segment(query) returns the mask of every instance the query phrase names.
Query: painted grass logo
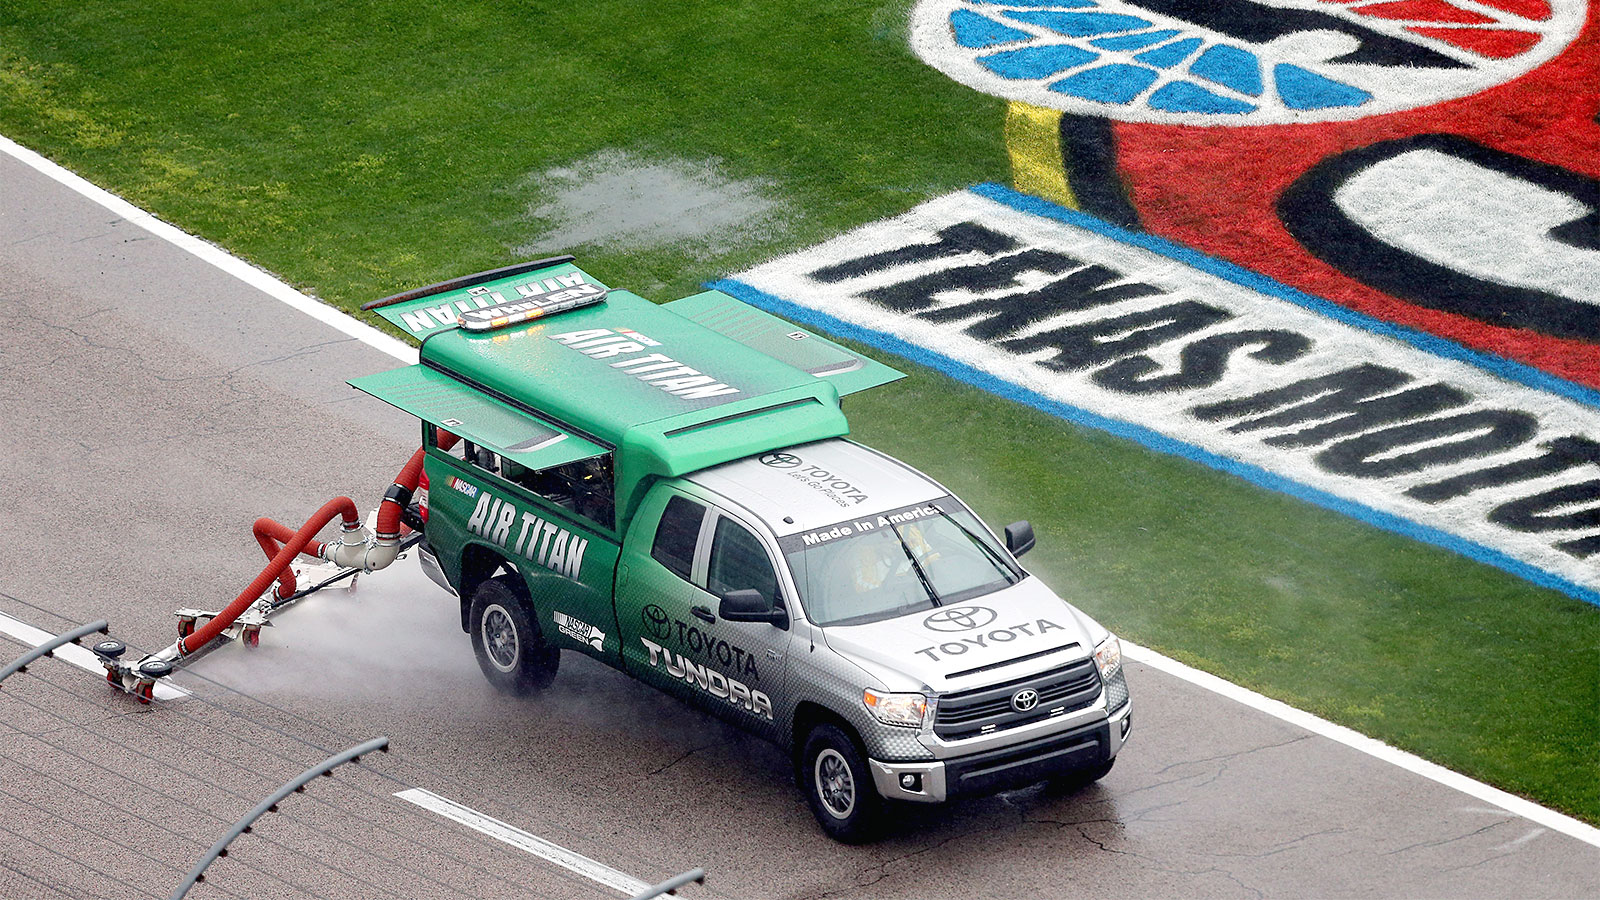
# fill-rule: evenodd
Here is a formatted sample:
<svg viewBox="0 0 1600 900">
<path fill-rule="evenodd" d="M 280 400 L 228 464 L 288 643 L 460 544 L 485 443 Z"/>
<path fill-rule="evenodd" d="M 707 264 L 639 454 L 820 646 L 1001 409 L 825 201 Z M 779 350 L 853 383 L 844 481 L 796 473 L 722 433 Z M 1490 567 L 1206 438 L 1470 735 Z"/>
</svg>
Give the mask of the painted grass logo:
<svg viewBox="0 0 1600 900">
<path fill-rule="evenodd" d="M 1600 395 L 1424 335 L 1403 331 L 1156 238 L 1136 234 L 998 186 L 984 184 L 751 270 L 715 287 L 794 319 L 910 357 L 1000 394 L 1445 547 L 1600 605 Z"/>
<path fill-rule="evenodd" d="M 1474 94 L 1512 79 L 1553 58 L 1578 35 L 1585 19 L 1585 0 L 1129 0 L 922 0 L 912 14 L 911 43 L 922 60 L 976 90 L 1048 108 L 1138 122 L 1201 124 L 1262 124 L 1356 119 Z"/>
</svg>

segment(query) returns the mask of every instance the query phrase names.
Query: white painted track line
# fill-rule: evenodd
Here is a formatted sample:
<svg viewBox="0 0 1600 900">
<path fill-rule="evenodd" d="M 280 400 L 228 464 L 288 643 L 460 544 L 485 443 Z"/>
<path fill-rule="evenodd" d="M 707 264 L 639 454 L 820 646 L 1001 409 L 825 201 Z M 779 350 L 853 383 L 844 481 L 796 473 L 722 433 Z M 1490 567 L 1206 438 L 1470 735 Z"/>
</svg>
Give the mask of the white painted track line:
<svg viewBox="0 0 1600 900">
<path fill-rule="evenodd" d="M 1333 723 L 1140 646 L 1124 641 L 1121 647 L 1126 658 L 1139 662 L 1391 764 L 1494 805 L 1512 813 L 1596 847 L 1600 847 L 1600 829 L 1502 790 L 1490 786 L 1340 725 Z"/>
<path fill-rule="evenodd" d="M 1433 781 L 1455 789 L 1591 845 L 1600 847 L 1600 829 L 1391 747 L 1363 735 L 1138 646 L 1124 642 L 1128 658 L 1144 664 Z M 415 364 L 418 355 L 413 347 L 306 295 L 268 273 L 163 221 L 1 135 L 0 150 L 70 189 L 207 262 L 341 332 L 405 362 Z"/>
<path fill-rule="evenodd" d="M 138 226 L 301 312 L 343 333 L 407 363 L 417 363 L 417 350 L 408 344 L 300 292 L 276 277 L 212 244 L 179 229 L 1 135 L 0 150 L 57 182 Z"/>
<path fill-rule="evenodd" d="M 519 849 L 535 855 L 577 874 L 632 897 L 642 893 L 653 886 L 603 864 L 424 789 L 413 788 L 397 792 L 394 796 L 464 825 Z"/>
<path fill-rule="evenodd" d="M 57 636 L 0 612 L 0 634 L 8 635 L 33 647 L 37 647 Z M 76 644 L 67 644 L 54 650 L 52 657 L 103 677 L 105 670 L 94 653 L 87 648 Z M 159 680 L 154 686 L 153 697 L 159 700 L 170 700 L 190 696 L 190 691 Z"/>
</svg>

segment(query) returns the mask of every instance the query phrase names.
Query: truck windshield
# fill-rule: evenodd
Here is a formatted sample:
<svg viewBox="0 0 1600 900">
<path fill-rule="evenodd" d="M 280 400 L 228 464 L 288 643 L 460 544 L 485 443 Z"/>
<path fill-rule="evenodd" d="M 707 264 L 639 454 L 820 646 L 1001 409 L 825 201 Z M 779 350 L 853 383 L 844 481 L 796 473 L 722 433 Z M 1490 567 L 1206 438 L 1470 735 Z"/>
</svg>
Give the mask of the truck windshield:
<svg viewBox="0 0 1600 900">
<path fill-rule="evenodd" d="M 974 515 L 950 496 L 919 505 L 852 520 L 781 539 L 780 543 L 796 581 L 807 616 L 818 626 L 860 624 L 976 597 L 1015 583 L 1022 575 Z"/>
</svg>

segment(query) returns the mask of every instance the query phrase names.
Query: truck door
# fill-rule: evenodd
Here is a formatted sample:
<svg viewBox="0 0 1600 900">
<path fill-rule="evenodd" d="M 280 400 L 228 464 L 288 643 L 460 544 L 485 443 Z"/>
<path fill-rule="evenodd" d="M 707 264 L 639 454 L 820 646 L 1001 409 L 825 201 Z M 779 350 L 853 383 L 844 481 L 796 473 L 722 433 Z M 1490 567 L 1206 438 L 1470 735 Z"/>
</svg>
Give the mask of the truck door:
<svg viewBox="0 0 1600 900">
<path fill-rule="evenodd" d="M 592 498 L 558 490 L 572 480 L 565 471 L 577 467 L 609 474 L 610 456 L 535 472 L 470 441 L 460 441 L 452 451 L 430 453 L 424 462 L 430 483 L 428 537 L 443 564 L 459 574 L 468 547 L 476 546 L 511 564 L 524 579 L 543 635 L 553 646 L 584 652 L 616 665 L 619 642 L 610 592 L 619 548 L 606 531 L 611 509 Z M 464 597 L 463 618 L 471 600 Z"/>
<path fill-rule="evenodd" d="M 617 595 L 617 613 L 627 669 L 638 677 L 741 726 L 770 737 L 777 733 L 776 721 L 784 694 L 791 632 L 766 623 L 732 623 L 716 616 L 721 592 L 751 587 L 771 597 L 779 594 L 774 555 L 751 527 L 707 503 L 664 486 L 658 486 L 642 505 L 624 544 Z"/>
</svg>

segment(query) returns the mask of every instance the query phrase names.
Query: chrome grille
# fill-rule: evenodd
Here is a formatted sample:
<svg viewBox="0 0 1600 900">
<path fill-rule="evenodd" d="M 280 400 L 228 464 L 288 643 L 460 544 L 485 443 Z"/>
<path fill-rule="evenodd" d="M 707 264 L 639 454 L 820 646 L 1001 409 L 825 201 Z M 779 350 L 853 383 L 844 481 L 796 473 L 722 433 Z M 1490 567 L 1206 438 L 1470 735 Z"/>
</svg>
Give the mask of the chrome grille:
<svg viewBox="0 0 1600 900">
<path fill-rule="evenodd" d="M 1100 693 L 1101 684 L 1097 669 L 1091 657 L 1049 671 L 971 690 L 948 693 L 940 696 L 934 727 L 935 734 L 946 739 L 961 739 L 1011 728 L 1081 709 L 1093 703 Z M 1012 704 L 1012 698 L 1025 689 L 1037 692 L 1037 705 L 1025 711 L 1017 711 Z"/>
</svg>

